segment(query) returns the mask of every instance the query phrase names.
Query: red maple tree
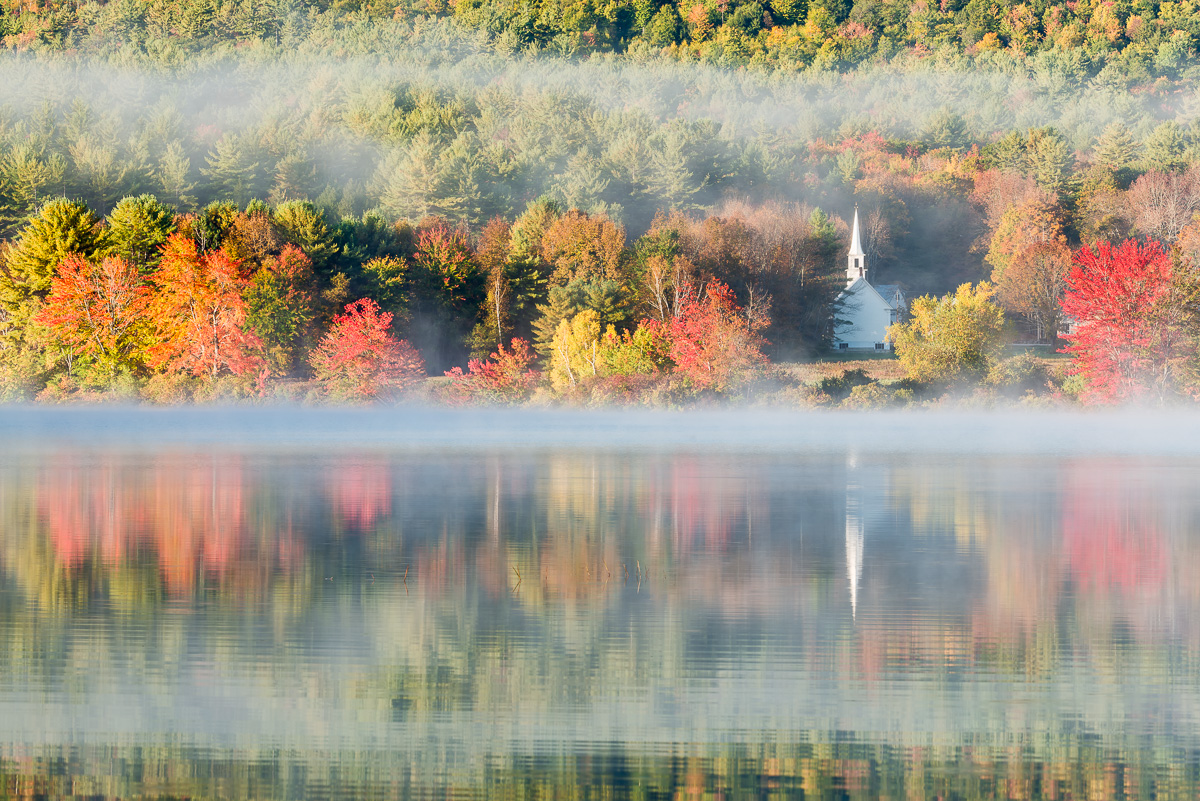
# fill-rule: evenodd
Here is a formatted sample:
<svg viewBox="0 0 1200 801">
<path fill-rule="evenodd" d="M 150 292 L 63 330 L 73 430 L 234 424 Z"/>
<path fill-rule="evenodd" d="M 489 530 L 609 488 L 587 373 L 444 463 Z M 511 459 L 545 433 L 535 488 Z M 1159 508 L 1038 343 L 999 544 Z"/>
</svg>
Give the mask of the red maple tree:
<svg viewBox="0 0 1200 801">
<path fill-rule="evenodd" d="M 37 315 L 38 322 L 47 327 L 57 339 L 77 354 L 95 357 L 111 373 L 132 361 L 137 353 L 149 303 L 149 291 L 136 268 L 120 257 L 110 257 L 94 264 L 78 255 L 70 255 L 60 263 L 46 303 Z"/>
<path fill-rule="evenodd" d="M 683 303 L 678 314 L 669 322 L 670 357 L 676 366 L 676 371 L 688 377 L 697 388 L 705 390 L 725 391 L 745 382 L 753 372 L 765 364 L 766 359 L 760 350 L 765 341 L 756 332 L 762 322 L 751 324 L 742 313 L 730 288 L 719 281 L 710 281 L 702 294 Z"/>
<path fill-rule="evenodd" d="M 160 341 L 150 349 L 150 362 L 154 367 L 214 378 L 226 369 L 235 375 L 245 375 L 262 369 L 261 344 L 256 335 L 246 329 L 246 304 L 242 294 L 247 284 L 239 262 L 222 249 L 199 253 L 194 240 L 181 234 L 173 234 L 164 246 L 160 266 L 152 278 L 156 291 L 150 314 Z"/>
<path fill-rule="evenodd" d="M 501 342 L 496 352 L 484 360 L 469 360 L 466 374 L 457 366 L 444 374 L 452 380 L 447 395 L 452 402 L 461 403 L 473 402 L 514 403 L 527 399 L 537 385 L 538 373 L 530 367 L 536 358 L 528 342 L 515 337 L 507 350 Z"/>
<path fill-rule="evenodd" d="M 1158 242 L 1127 240 L 1118 246 L 1103 241 L 1092 248 L 1085 246 L 1076 253 L 1063 302 L 1063 313 L 1073 320 L 1073 332 L 1066 336 L 1070 343 L 1064 351 L 1074 356 L 1073 373 L 1081 376 L 1087 384 L 1082 399 L 1092 403 L 1111 403 L 1139 399 L 1150 393 L 1166 394 L 1185 349 L 1186 291 L 1175 282 L 1170 258 Z"/>
<path fill-rule="evenodd" d="M 406 341 L 397 339 L 388 331 L 394 315 L 380 310 L 377 304 L 369 299 L 362 299 L 346 305 L 344 314 L 336 316 L 331 327 L 309 358 L 316 376 L 332 397 L 344 400 L 367 400 L 401 393 L 419 383 L 425 376 L 424 364 L 418 352 Z"/>
</svg>

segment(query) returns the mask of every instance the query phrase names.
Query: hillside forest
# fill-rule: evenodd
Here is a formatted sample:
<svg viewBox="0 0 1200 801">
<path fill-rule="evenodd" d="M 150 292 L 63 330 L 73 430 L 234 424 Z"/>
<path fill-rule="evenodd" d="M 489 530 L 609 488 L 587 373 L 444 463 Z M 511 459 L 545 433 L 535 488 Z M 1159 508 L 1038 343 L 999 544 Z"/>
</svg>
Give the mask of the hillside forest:
<svg viewBox="0 0 1200 801">
<path fill-rule="evenodd" d="M 118 0 L 7 5 L 0 12 L 0 337 L 0 398 L 49 400 L 378 399 L 416 393 L 454 402 L 570 401 L 675 403 L 720 396 L 810 402 L 910 403 L 969 392 L 1087 403 L 1193 397 L 1197 390 L 1196 266 L 1200 264 L 1199 18 L 1190 2 L 960 3 L 807 2 L 619 3 L 333 3 Z M 783 367 L 827 354 L 838 318 L 850 216 L 859 207 L 871 281 L 901 285 L 914 303 L 893 336 L 902 372 L 884 383 L 853 371 L 808 383 Z M 1011 356 L 1010 342 L 1034 343 L 1064 360 Z"/>
</svg>

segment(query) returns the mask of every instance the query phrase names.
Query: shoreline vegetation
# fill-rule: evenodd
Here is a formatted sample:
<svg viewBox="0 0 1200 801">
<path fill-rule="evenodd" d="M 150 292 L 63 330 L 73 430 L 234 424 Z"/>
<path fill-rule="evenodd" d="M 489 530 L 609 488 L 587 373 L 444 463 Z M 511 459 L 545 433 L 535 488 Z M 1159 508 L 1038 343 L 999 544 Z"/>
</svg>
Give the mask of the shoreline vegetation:
<svg viewBox="0 0 1200 801">
<path fill-rule="evenodd" d="M 870 2 L 565 2 L 549 6 L 483 0 L 264 4 L 207 0 L 56 1 L 0 7 L 0 11 L 0 402 L 89 403 L 419 403 L 677 407 L 731 404 L 864 408 L 946 405 L 1092 405 L 1190 403 L 1200 396 L 1200 14 L 1191 1 L 904 5 Z M 829 356 L 844 304 L 847 221 L 860 208 L 870 281 L 902 286 L 912 303 L 889 335 L 896 358 L 841 362 Z"/>
</svg>

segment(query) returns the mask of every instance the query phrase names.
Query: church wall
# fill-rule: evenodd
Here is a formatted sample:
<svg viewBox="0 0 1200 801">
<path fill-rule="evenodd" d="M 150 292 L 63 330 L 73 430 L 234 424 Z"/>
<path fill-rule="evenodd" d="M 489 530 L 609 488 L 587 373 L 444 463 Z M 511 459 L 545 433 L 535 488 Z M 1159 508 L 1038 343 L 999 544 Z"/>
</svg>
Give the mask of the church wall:
<svg viewBox="0 0 1200 801">
<path fill-rule="evenodd" d="M 885 349 L 891 350 L 890 344 L 885 342 L 887 330 L 891 323 L 892 311 L 880 297 L 873 291 L 855 287 L 850 290 L 839 316 L 849 322 L 838 327 L 835 332 L 833 347 L 837 348 L 844 342 L 848 349 L 858 349 L 875 350 L 877 343 L 885 343 Z"/>
</svg>

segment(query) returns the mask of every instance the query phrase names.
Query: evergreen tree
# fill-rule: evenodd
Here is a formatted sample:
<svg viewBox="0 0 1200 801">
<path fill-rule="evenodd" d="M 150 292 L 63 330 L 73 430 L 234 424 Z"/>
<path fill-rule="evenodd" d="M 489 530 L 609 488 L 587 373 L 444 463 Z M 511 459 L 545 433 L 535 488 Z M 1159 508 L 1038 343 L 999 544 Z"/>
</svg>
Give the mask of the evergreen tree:
<svg viewBox="0 0 1200 801">
<path fill-rule="evenodd" d="M 546 230 L 562 215 L 559 206 L 550 198 L 544 196 L 529 203 L 524 213 L 514 222 L 511 232 L 511 254 L 514 258 L 539 257 L 542 251 L 542 240 Z"/>
<path fill-rule="evenodd" d="M 578 285 L 550 287 L 546 303 L 536 306 L 539 315 L 533 324 L 535 351 L 544 357 L 549 357 L 553 349 L 553 342 L 561 322 L 570 319 L 584 308 Z"/>
<path fill-rule="evenodd" d="M 1039 187 L 1049 192 L 1057 194 L 1064 190 L 1068 172 L 1074 160 L 1067 143 L 1059 133 L 1051 128 L 1034 129 L 1029 132 L 1026 153 L 1027 168 Z"/>
<path fill-rule="evenodd" d="M 47 153 L 27 141 L 13 146 L 0 161 L 0 224 L 6 234 L 11 234 L 17 226 L 35 213 L 47 197 L 63 190 L 66 171 L 66 162 L 60 154 Z"/>
<path fill-rule="evenodd" d="M 102 210 L 111 209 L 116 200 L 131 190 L 136 191 L 140 182 L 134 166 L 122 158 L 115 143 L 95 136 L 87 136 L 79 139 L 68 147 L 72 162 L 74 183 L 85 201 L 92 207 Z"/>
<path fill-rule="evenodd" d="M 1158 125 L 1145 141 L 1145 162 L 1148 168 L 1168 172 L 1175 171 L 1183 167 L 1183 155 L 1187 145 L 1185 133 L 1181 126 L 1171 120 Z"/>
<path fill-rule="evenodd" d="M 329 229 L 324 215 L 309 201 L 288 201 L 275 208 L 274 221 L 286 238 L 301 248 L 312 262 L 314 270 L 318 275 L 324 274 L 337 252 L 337 246 Z"/>
<path fill-rule="evenodd" d="M 14 248 L 9 252 L 4 270 L 14 283 L 23 287 L 26 293 L 44 296 L 48 292 L 55 268 L 68 254 L 77 254 L 89 259 L 96 255 L 102 243 L 98 218 L 83 202 L 63 199 L 47 202 L 21 233 Z"/>
<path fill-rule="evenodd" d="M 172 210 L 161 203 L 152 194 L 121 199 L 107 217 L 108 227 L 105 233 L 105 252 L 120 256 L 144 274 L 150 273 L 158 266 L 161 247 L 175 228 Z"/>
<path fill-rule="evenodd" d="M 381 205 L 394 216 L 419 220 L 432 214 L 440 181 L 436 142 L 426 130 L 416 135 L 405 150 L 393 154 L 381 170 L 378 180 Z"/>
<path fill-rule="evenodd" d="M 219 199 L 230 201 L 242 208 L 251 200 L 262 195 L 261 178 L 261 158 L 257 147 L 248 136 L 226 134 L 218 140 L 213 151 L 206 157 L 208 167 L 200 171 L 209 178 L 212 191 Z"/>
<path fill-rule="evenodd" d="M 704 182 L 705 176 L 696 174 L 692 160 L 688 138 L 681 126 L 675 125 L 657 135 L 651 151 L 651 170 L 647 179 L 647 189 L 671 209 L 685 210 L 696 208 L 695 198 Z"/>
<path fill-rule="evenodd" d="M 994 166 L 1002 171 L 1024 173 L 1027 168 L 1026 154 L 1027 146 L 1027 139 L 1018 131 L 1011 131 L 996 142 L 985 148 L 984 152 Z"/>
<path fill-rule="evenodd" d="M 1094 159 L 1096 164 L 1112 172 L 1116 173 L 1126 168 L 1136 160 L 1138 153 L 1138 146 L 1127 127 L 1119 121 L 1108 126 L 1098 139 L 1094 149 Z"/>
<path fill-rule="evenodd" d="M 230 201 L 215 201 L 204 208 L 193 221 L 190 232 L 200 252 L 204 253 L 221 248 L 226 237 L 232 229 L 239 214 L 237 205 Z"/>
<path fill-rule="evenodd" d="M 193 207 L 197 199 L 191 194 L 196 184 L 189 179 L 191 171 L 191 163 L 180 141 L 172 141 L 167 146 L 159 159 L 158 164 L 153 173 L 162 190 L 162 196 L 176 208 L 185 209 Z"/>
<path fill-rule="evenodd" d="M 59 264 L 70 255 L 75 254 L 88 261 L 96 256 L 100 246 L 99 220 L 82 202 L 58 199 L 47 202 L 23 230 L 0 272 L 0 394 L 27 391 L 40 385 L 47 371 L 53 367 L 54 356 L 49 349 L 49 334 L 36 318 L 50 289 Z"/>
<path fill-rule="evenodd" d="M 316 168 L 306 153 L 294 152 L 286 155 L 278 161 L 274 173 L 274 182 L 269 195 L 271 201 L 277 204 L 292 200 L 308 200 L 315 194 L 317 185 Z"/>
<path fill-rule="evenodd" d="M 931 147 L 960 149 L 967 144 L 967 132 L 965 120 L 958 114 L 948 107 L 944 107 L 929 118 L 925 127 L 923 138 Z"/>
</svg>

